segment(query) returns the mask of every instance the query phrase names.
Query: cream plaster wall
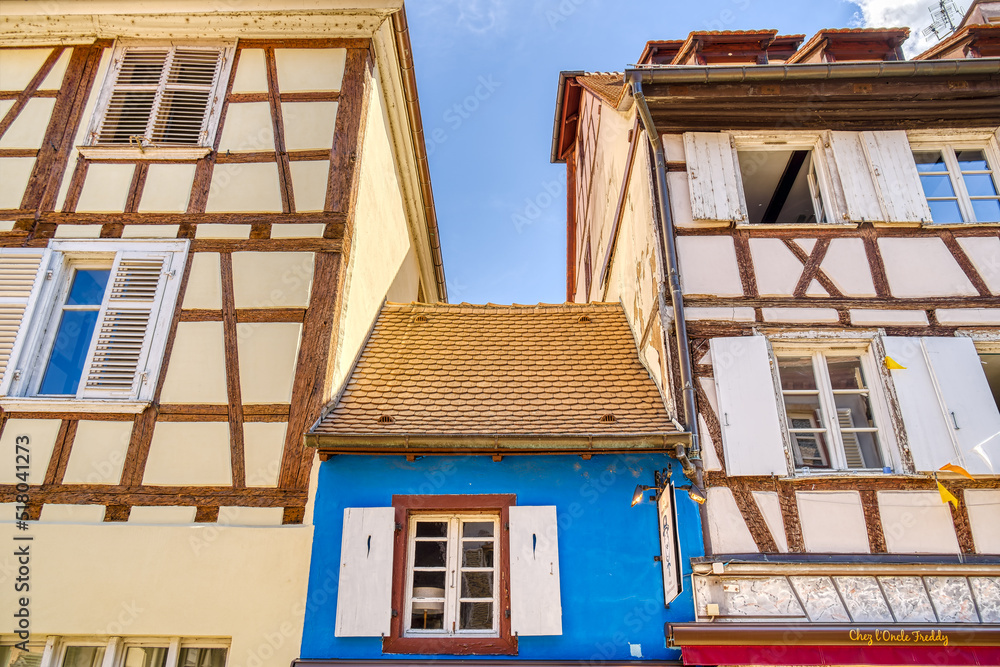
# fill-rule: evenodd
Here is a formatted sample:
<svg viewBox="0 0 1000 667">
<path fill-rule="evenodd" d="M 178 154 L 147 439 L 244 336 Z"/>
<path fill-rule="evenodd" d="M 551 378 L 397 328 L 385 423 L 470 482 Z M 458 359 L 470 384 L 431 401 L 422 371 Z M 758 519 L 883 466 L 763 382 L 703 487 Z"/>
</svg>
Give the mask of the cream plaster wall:
<svg viewBox="0 0 1000 667">
<path fill-rule="evenodd" d="M 232 481 L 229 426 L 227 422 L 170 422 L 158 421 L 155 426 L 142 482 L 149 485 L 230 485 Z"/>
<path fill-rule="evenodd" d="M 0 148 L 19 148 L 36 149 L 40 148 L 48 125 L 55 102 L 55 98 L 32 98 L 27 103 L 15 120 L 0 139 Z"/>
<path fill-rule="evenodd" d="M 831 553 L 869 553 L 870 549 L 864 515 L 859 493 L 854 491 L 829 491 L 803 492 L 796 492 L 804 544 L 807 552 Z"/>
<path fill-rule="evenodd" d="M 244 422 L 244 454 L 246 483 L 248 487 L 276 487 L 280 470 L 281 459 L 287 431 L 287 422 Z"/>
<path fill-rule="evenodd" d="M 17 48 L 0 50 L 0 90 L 23 90 L 37 73 L 45 61 L 52 52 L 52 48 L 25 49 Z"/>
<path fill-rule="evenodd" d="M 52 523 L 94 524 L 103 522 L 106 508 L 102 505 L 82 505 L 45 503 L 42 508 L 39 519 L 43 522 Z"/>
<path fill-rule="evenodd" d="M 191 524 L 195 522 L 197 508 L 192 506 L 133 506 L 130 511 L 128 522 L 134 524 L 159 525 L 182 525 Z"/>
<path fill-rule="evenodd" d="M 57 90 L 61 88 L 63 81 L 72 53 L 71 49 L 66 49 L 59 58 L 49 73 L 39 86 L 39 90 Z"/>
<path fill-rule="evenodd" d="M 322 238 L 325 231 L 325 224 L 321 223 L 288 223 L 284 224 L 272 224 L 271 231 L 271 239 L 286 238 Z M 295 178 L 293 169 L 293 188 Z"/>
<path fill-rule="evenodd" d="M 993 554 L 1000 554 L 1000 489 L 965 489 L 964 495 L 969 517 L 974 542 L 978 553 Z"/>
<path fill-rule="evenodd" d="M 78 424 L 63 482 L 69 484 L 119 484 L 133 428 L 133 421 L 100 421 L 80 420 Z"/>
<path fill-rule="evenodd" d="M 342 84 L 346 59 L 346 49 L 275 49 L 275 57 L 279 91 L 284 92 L 328 91 L 339 90 Z"/>
<path fill-rule="evenodd" d="M 386 301 L 398 303 L 407 303 L 418 300 L 419 290 L 419 268 L 414 247 L 411 246 L 397 272 L 396 278 L 390 286 L 386 296 Z"/>
<path fill-rule="evenodd" d="M 182 212 L 186 211 L 192 188 L 197 165 L 193 164 L 157 164 L 149 165 L 146 180 L 138 210 L 140 212 Z"/>
<path fill-rule="evenodd" d="M 124 226 L 122 233 L 122 238 L 154 238 L 163 239 L 167 238 L 171 239 L 176 237 L 179 230 L 179 225 L 173 224 L 149 224 L 137 225 L 133 224 Z"/>
<path fill-rule="evenodd" d="M 877 493 L 880 512 L 888 553 L 960 553 L 949 504 L 941 502 L 940 494 L 936 491 L 881 491 Z"/>
<path fill-rule="evenodd" d="M 707 490 L 708 498 L 706 505 L 708 510 L 708 520 L 713 551 L 718 554 L 757 553 L 758 549 L 744 521 L 730 489 L 726 487 L 712 487 Z"/>
<path fill-rule="evenodd" d="M 100 224 L 62 224 L 57 226 L 54 235 L 55 238 L 99 238 L 103 226 Z"/>
<path fill-rule="evenodd" d="M 328 159 L 318 161 L 296 161 L 290 162 L 290 168 L 295 208 L 296 212 L 322 211 L 325 204 L 330 165 Z M 274 238 L 273 231 L 274 227 L 282 227 L 277 225 L 272 228 L 272 238 Z"/>
<path fill-rule="evenodd" d="M 211 252 L 198 252 L 191 255 L 191 267 L 183 299 L 183 309 L 222 309 L 222 292 L 220 254 Z"/>
<path fill-rule="evenodd" d="M 230 239 L 245 239 L 249 238 L 252 226 L 248 224 L 218 223 L 202 223 L 197 225 L 195 233 L 195 238 Z"/>
<path fill-rule="evenodd" d="M 241 49 L 232 91 L 236 93 L 259 92 L 268 92 L 266 67 L 263 49 Z"/>
<path fill-rule="evenodd" d="M 236 308 L 299 307 L 308 307 L 314 266 L 314 254 L 303 252 L 233 252 L 234 297 Z"/>
<path fill-rule="evenodd" d="M 901 298 L 947 296 L 974 296 L 979 295 L 942 240 L 938 238 L 880 238 L 878 242 L 883 258 L 892 296 Z"/>
<path fill-rule="evenodd" d="M 226 384 L 223 322 L 179 322 L 160 399 L 162 403 L 206 403 L 225 404 L 229 402 Z"/>
<path fill-rule="evenodd" d="M 237 340 L 241 394 L 243 404 L 290 403 L 302 324 L 297 323 L 237 323 Z"/>
<path fill-rule="evenodd" d="M 281 212 L 282 208 L 277 163 L 254 163 L 217 165 L 213 171 L 212 182 L 206 208 L 206 212 Z M 269 149 L 252 149 L 255 150 L 274 150 L 273 146 Z"/>
<path fill-rule="evenodd" d="M 269 102 L 243 102 L 229 104 L 223 125 L 219 146 L 221 152 L 275 151 L 275 140 Z"/>
<path fill-rule="evenodd" d="M 282 525 L 284 511 L 283 507 L 256 507 L 222 506 L 220 510 L 218 523 L 224 526 L 278 526 Z"/>
<path fill-rule="evenodd" d="M 99 163 L 89 165 L 83 187 L 76 208 L 79 212 L 98 212 L 111 213 L 124 211 L 135 167 L 133 164 L 118 164 Z"/>
<path fill-rule="evenodd" d="M 677 247 L 682 289 L 685 296 L 702 295 L 729 296 L 743 296 L 743 291 L 732 238 L 728 236 L 688 236 L 677 238 Z"/>
<path fill-rule="evenodd" d="M 340 337 L 335 355 L 331 391 L 335 391 L 347 376 L 383 301 L 393 282 L 399 280 L 398 273 L 412 244 L 407 223 L 390 136 L 388 121 L 381 96 L 372 92 L 366 119 L 365 141 L 361 154 L 360 177 L 354 234 L 343 295 Z"/>
<path fill-rule="evenodd" d="M 310 564 L 311 526 L 243 527 L 211 524 L 176 526 L 125 523 L 82 526 L 42 523 L 31 528 L 38 548 L 32 555 L 32 630 L 38 638 L 50 634 L 117 634 L 157 636 L 232 637 L 228 667 L 287 667 L 299 654 Z M 7 619 L 14 613 L 15 595 L 0 595 L 0 613 Z M 12 523 L 0 525 L 0 538 L 10 545 L 15 530 Z M 4 554 L 0 561 L 8 569 L 12 557 Z"/>
<path fill-rule="evenodd" d="M 315 149 L 328 149 L 332 148 L 335 123 L 338 107 L 338 102 L 293 102 L 281 104 L 286 150 Z"/>
<path fill-rule="evenodd" d="M 0 209 L 19 209 L 35 160 L 34 158 L 8 158 L 0 158 L 0 182 L 3 186 L 0 190 Z"/>
<path fill-rule="evenodd" d="M 29 446 L 30 452 L 28 483 L 34 485 L 41 484 L 44 479 L 61 423 L 60 419 L 22 419 L 12 418 L 5 421 L 0 439 L 0 450 L 6 453 L 9 458 L 8 464 L 0 467 L 0 484 L 16 484 L 21 481 L 15 477 L 16 473 L 14 457 L 16 450 L 17 438 L 24 436 L 28 438 L 27 444 L 22 440 L 20 444 Z"/>
</svg>

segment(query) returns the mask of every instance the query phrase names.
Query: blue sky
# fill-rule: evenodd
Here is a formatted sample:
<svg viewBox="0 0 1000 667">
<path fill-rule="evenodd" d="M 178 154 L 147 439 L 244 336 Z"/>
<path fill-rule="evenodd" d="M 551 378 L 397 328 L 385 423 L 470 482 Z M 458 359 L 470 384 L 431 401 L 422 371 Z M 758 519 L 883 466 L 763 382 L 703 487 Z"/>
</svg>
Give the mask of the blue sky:
<svg viewBox="0 0 1000 667">
<path fill-rule="evenodd" d="M 926 22 L 928 0 L 808 0 L 701 0 L 694 2 L 643 0 L 410 0 L 407 11 L 451 303 L 562 303 L 565 299 L 565 165 L 549 163 L 558 73 L 563 70 L 619 71 L 637 59 L 648 39 L 683 39 L 692 30 L 745 29 L 777 29 L 782 33 L 814 34 L 818 29 L 854 25 L 912 25 L 915 34 Z"/>
</svg>

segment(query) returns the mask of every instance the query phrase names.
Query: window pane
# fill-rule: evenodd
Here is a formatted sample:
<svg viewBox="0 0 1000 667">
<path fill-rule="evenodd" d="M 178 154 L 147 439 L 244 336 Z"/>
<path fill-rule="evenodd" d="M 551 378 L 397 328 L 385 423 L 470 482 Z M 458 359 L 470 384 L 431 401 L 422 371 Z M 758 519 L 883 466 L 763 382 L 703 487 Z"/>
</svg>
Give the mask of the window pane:
<svg viewBox="0 0 1000 667">
<path fill-rule="evenodd" d="M 461 576 L 462 581 L 461 590 L 461 597 L 466 598 L 493 598 L 493 572 L 463 572 Z"/>
<path fill-rule="evenodd" d="M 981 150 L 957 150 L 956 156 L 962 171 L 984 171 L 989 169 L 984 152 Z"/>
<path fill-rule="evenodd" d="M 824 435 L 820 433 L 801 433 L 791 432 L 791 437 L 796 468 L 806 467 L 813 468 L 830 468 L 830 461 Z M 806 424 L 810 420 L 791 419 L 792 424 Z"/>
<path fill-rule="evenodd" d="M 995 222 L 1000 221 L 1000 202 L 996 199 L 981 199 L 977 200 L 972 200 L 972 204 L 977 222 Z"/>
<path fill-rule="evenodd" d="M 832 388 L 836 390 L 862 389 L 866 388 L 859 357 L 828 357 L 827 362 Z"/>
<path fill-rule="evenodd" d="M 984 173 L 982 174 L 963 174 L 963 176 L 968 192 L 971 197 L 976 197 L 983 196 L 988 197 L 997 195 L 997 191 L 991 174 Z"/>
<path fill-rule="evenodd" d="M 413 601 L 411 609 L 411 616 L 410 629 L 443 629 L 444 607 L 444 601 Z"/>
<path fill-rule="evenodd" d="M 414 597 L 444 597 L 445 581 L 446 573 L 443 569 L 438 571 L 414 571 L 413 576 Z"/>
<path fill-rule="evenodd" d="M 227 648 L 209 648 L 183 647 L 180 649 L 179 662 L 179 667 L 224 667 L 226 659 Z"/>
<path fill-rule="evenodd" d="M 812 150 L 740 150 L 737 154 L 750 223 L 815 223 L 818 218 L 809 181 L 812 157 Z"/>
<path fill-rule="evenodd" d="M 805 395 L 785 395 L 784 399 L 787 416 L 790 428 L 826 428 L 822 422 L 818 394 L 809 394 Z M 793 423 L 794 420 L 800 420 L 798 424 Z"/>
<path fill-rule="evenodd" d="M 493 542 L 484 542 L 464 541 L 463 546 L 462 563 L 463 567 L 493 567 L 494 563 L 494 546 Z"/>
<path fill-rule="evenodd" d="M 947 167 L 941 151 L 922 151 L 913 153 L 915 163 L 919 172 L 947 172 Z"/>
<path fill-rule="evenodd" d="M 944 197 L 954 197 L 955 193 L 949 175 L 925 175 L 920 176 L 921 183 L 926 196 L 931 198 Z"/>
<path fill-rule="evenodd" d="M 463 537 L 493 537 L 494 533 L 494 524 L 491 520 L 490 522 L 463 522 Z"/>
<path fill-rule="evenodd" d="M 493 626 L 493 614 L 492 610 L 493 606 L 491 602 L 464 602 L 460 604 L 459 625 L 460 629 L 475 629 L 490 630 Z"/>
<path fill-rule="evenodd" d="M 835 402 L 838 414 L 838 422 L 841 429 L 862 428 L 875 428 L 868 397 L 860 394 L 840 394 L 835 396 Z"/>
<path fill-rule="evenodd" d="M 72 395 L 76 393 L 82 374 L 84 365 L 98 317 L 97 310 L 77 311 L 68 310 L 64 312 L 58 329 L 52 351 L 39 392 L 42 395 Z"/>
<path fill-rule="evenodd" d="M 416 537 L 447 537 L 447 522 L 435 522 L 421 521 L 416 523 Z"/>
<path fill-rule="evenodd" d="M 73 281 L 67 301 L 67 305 L 101 305 L 111 270 L 76 270 Z"/>
<path fill-rule="evenodd" d="M 415 554 L 414 563 L 416 567 L 444 567 L 446 562 L 446 542 L 442 541 L 426 541 L 415 543 Z"/>
<path fill-rule="evenodd" d="M 103 659 L 106 647 L 102 646 L 71 646 L 66 649 L 63 667 L 100 667 Z"/>
<path fill-rule="evenodd" d="M 931 211 L 933 223 L 960 223 L 964 221 L 958 204 L 956 200 L 929 200 L 928 204 Z"/>
<path fill-rule="evenodd" d="M 123 667 L 164 667 L 166 663 L 167 651 L 167 647 L 143 647 L 131 646 L 126 651 Z"/>
<path fill-rule="evenodd" d="M 783 390 L 815 390 L 816 386 L 811 357 L 807 356 L 797 357 L 778 357 L 780 382 Z"/>
<path fill-rule="evenodd" d="M 0 667 L 36 667 L 40 666 L 44 645 L 28 645 L 28 650 L 25 651 L 13 646 L 0 646 Z"/>
</svg>

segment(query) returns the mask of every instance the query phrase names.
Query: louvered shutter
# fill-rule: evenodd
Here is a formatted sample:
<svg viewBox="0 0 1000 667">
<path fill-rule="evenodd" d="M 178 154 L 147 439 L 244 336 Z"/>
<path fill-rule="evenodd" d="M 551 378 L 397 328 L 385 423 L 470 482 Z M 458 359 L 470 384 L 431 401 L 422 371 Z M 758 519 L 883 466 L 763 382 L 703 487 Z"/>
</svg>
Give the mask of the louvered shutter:
<svg viewBox="0 0 1000 667">
<path fill-rule="evenodd" d="M 150 351 L 155 337 L 162 338 L 168 325 L 177 289 L 177 270 L 171 266 L 175 253 L 164 252 L 120 251 L 116 256 L 108 286 L 101 308 L 79 394 L 81 398 L 137 398 L 147 399 L 151 396 L 160 354 L 150 361 Z"/>
<path fill-rule="evenodd" d="M 861 132 L 861 139 L 868 159 L 868 163 L 885 212 L 885 220 L 892 222 L 922 222 L 931 220 L 931 215 L 918 174 L 908 139 L 905 131 L 898 131 Z"/>
<path fill-rule="evenodd" d="M 837 414 L 838 422 L 841 429 L 841 437 L 843 444 L 847 468 L 852 469 L 865 468 L 863 455 L 859 439 L 857 433 L 853 432 L 846 432 L 842 429 L 850 429 L 854 428 L 853 416 L 850 408 L 837 408 Z"/>
<path fill-rule="evenodd" d="M 47 266 L 50 251 L 46 249 L 24 249 L 2 248 L 0 252 L 0 377 L 3 377 L 12 358 L 16 359 L 19 349 L 23 346 L 25 325 L 29 320 L 44 279 L 44 271 L 39 270 Z M 4 389 L 11 381 L 5 378 Z"/>
<path fill-rule="evenodd" d="M 395 510 L 391 507 L 374 508 L 345 508 L 344 516 L 335 628 L 335 637 L 371 637 L 388 636 L 390 632 L 393 552 L 393 543 L 395 527 Z"/>
<path fill-rule="evenodd" d="M 747 217 L 741 178 L 736 166 L 736 158 L 729 134 L 720 132 L 692 132 L 683 134 L 693 220 L 710 220 L 746 222 Z"/>
<path fill-rule="evenodd" d="M 558 526 L 556 506 L 510 506 L 509 511 L 511 625 L 512 634 L 523 636 L 562 635 L 559 563 L 558 558 Z"/>
<path fill-rule="evenodd" d="M 830 146 L 845 199 L 847 217 L 851 222 L 872 221 L 882 221 L 885 216 L 880 205 L 878 195 L 869 164 L 859 133 L 844 131 L 832 131 L 830 135 Z"/>
<path fill-rule="evenodd" d="M 184 47 L 162 48 L 136 48 L 126 47 L 122 52 L 112 89 L 96 137 L 96 145 L 127 145 L 139 139 L 148 144 L 170 146 L 192 146 L 207 145 L 210 118 L 216 102 L 215 93 L 225 56 L 223 49 Z"/>
<path fill-rule="evenodd" d="M 722 434 L 727 473 L 734 476 L 751 475 L 788 475 L 788 470 L 774 384 L 767 345 L 763 336 L 744 336 L 738 337 L 712 338 L 711 352 L 720 413 L 719 418 Z"/>
</svg>

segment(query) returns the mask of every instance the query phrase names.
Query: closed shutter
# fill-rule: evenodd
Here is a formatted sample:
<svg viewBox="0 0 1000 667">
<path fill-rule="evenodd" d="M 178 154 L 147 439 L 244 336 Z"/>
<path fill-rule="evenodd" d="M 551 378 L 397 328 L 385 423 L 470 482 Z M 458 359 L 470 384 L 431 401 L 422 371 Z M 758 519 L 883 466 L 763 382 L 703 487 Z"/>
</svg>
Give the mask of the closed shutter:
<svg viewBox="0 0 1000 667">
<path fill-rule="evenodd" d="M 948 463 L 958 463 L 972 474 L 996 474 L 1000 469 L 1000 414 L 991 392 L 977 352 L 971 339 L 960 337 L 928 337 L 924 338 L 886 337 L 885 352 L 905 368 L 891 371 L 911 455 L 917 471 L 933 471 Z"/>
<path fill-rule="evenodd" d="M 869 164 L 859 133 L 843 131 L 832 131 L 830 135 L 830 144 L 845 200 L 847 216 L 850 222 L 873 221 L 882 221 L 885 216 L 881 207 Z"/>
<path fill-rule="evenodd" d="M 127 145 L 137 140 L 157 145 L 192 146 L 207 145 L 209 119 L 216 102 L 214 97 L 225 55 L 221 49 L 182 47 L 170 48 L 125 48 L 122 52 L 110 96 L 102 116 L 95 143 L 99 145 Z"/>
<path fill-rule="evenodd" d="M 395 525 L 395 510 L 391 507 L 375 508 L 345 508 L 344 514 L 343 532 L 336 615 L 335 637 L 377 637 L 390 635 L 393 545 Z"/>
<path fill-rule="evenodd" d="M 741 178 L 736 166 L 736 159 L 729 133 L 709 133 L 693 132 L 684 134 L 685 154 L 693 220 L 709 220 L 747 222 L 747 215 L 743 194 Z"/>
<path fill-rule="evenodd" d="M 155 339 L 165 337 L 179 282 L 177 269 L 172 267 L 174 253 L 165 252 L 122 251 L 117 254 L 98 319 L 80 393 L 80 398 L 150 398 L 157 378 L 154 369 L 159 368 L 160 354 L 150 365 L 150 352 Z"/>
<path fill-rule="evenodd" d="M 509 527 L 511 618 L 511 632 L 516 636 L 562 635 L 560 584 L 557 531 L 558 525 L 555 506 L 510 506 L 509 511 Z"/>
<path fill-rule="evenodd" d="M 905 131 L 896 131 L 862 132 L 861 137 L 870 169 L 884 208 L 886 220 L 892 222 L 922 222 L 931 220 L 931 215 L 917 171 L 908 139 Z"/>
<path fill-rule="evenodd" d="M 24 249 L 2 248 L 0 252 L 0 379 L 4 376 L 9 363 L 23 345 L 25 334 L 22 325 L 30 320 L 30 313 L 37 299 L 45 275 L 41 268 L 47 265 L 48 249 Z M 11 380 L 7 379 L 2 386 L 8 386 Z"/>
<path fill-rule="evenodd" d="M 727 474 L 736 476 L 759 475 L 788 475 L 788 470 L 774 384 L 766 341 L 762 335 L 725 338 L 712 338 L 711 343 L 712 363 L 716 385 Z"/>
</svg>

